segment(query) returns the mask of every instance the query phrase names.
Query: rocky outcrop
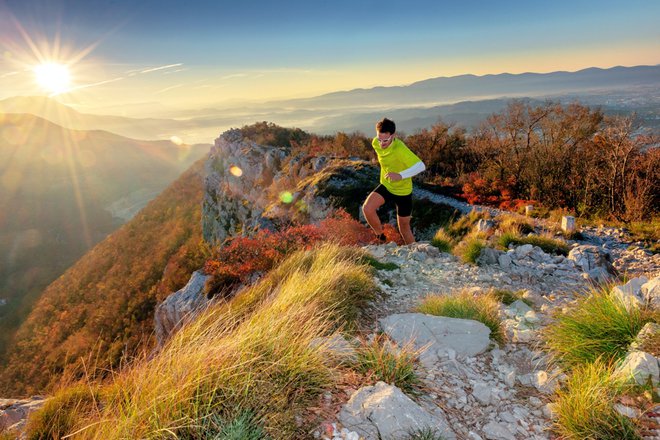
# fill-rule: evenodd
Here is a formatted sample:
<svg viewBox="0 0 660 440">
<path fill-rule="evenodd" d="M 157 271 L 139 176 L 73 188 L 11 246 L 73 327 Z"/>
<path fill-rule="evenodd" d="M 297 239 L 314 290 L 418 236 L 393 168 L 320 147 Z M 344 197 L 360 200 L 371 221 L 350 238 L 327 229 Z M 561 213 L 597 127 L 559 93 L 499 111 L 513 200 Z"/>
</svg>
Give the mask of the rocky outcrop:
<svg viewBox="0 0 660 440">
<path fill-rule="evenodd" d="M 203 293 L 204 286 L 208 277 L 199 271 L 195 271 L 188 283 L 180 290 L 170 295 L 161 303 L 156 307 L 155 314 L 155 332 L 158 344 L 162 346 L 172 333 L 194 317 L 197 313 L 205 308 L 210 302 Z"/>
<path fill-rule="evenodd" d="M 579 267 L 593 279 L 599 281 L 605 281 L 615 275 L 617 275 L 612 263 L 613 261 L 610 253 L 606 250 L 600 247 L 592 245 L 581 245 L 574 248 L 569 252 L 568 259 L 572 260 Z"/>
<path fill-rule="evenodd" d="M 25 423 L 30 413 L 34 412 L 43 406 L 45 402 L 44 398 L 40 396 L 35 396 L 29 399 L 0 399 L 0 432 L 12 432 L 19 433 L 24 429 Z"/>
<path fill-rule="evenodd" d="M 437 406 L 433 412 L 427 411 L 407 396 L 397 387 L 378 381 L 374 386 L 363 387 L 352 395 L 350 399 L 340 412 L 338 416 L 339 421 L 348 429 L 359 434 L 361 438 L 372 439 L 404 440 L 419 432 L 431 432 L 448 440 L 457 438 L 451 430 L 441 410 Z"/>
<path fill-rule="evenodd" d="M 206 163 L 206 174 L 202 221 L 204 239 L 208 242 L 221 242 L 227 237 L 259 228 L 273 227 L 262 215 L 265 206 L 270 202 L 268 189 L 271 185 L 276 174 L 280 171 L 282 162 L 289 154 L 289 149 L 260 145 L 242 137 L 240 130 L 234 129 L 226 132 L 216 139 Z"/>
</svg>

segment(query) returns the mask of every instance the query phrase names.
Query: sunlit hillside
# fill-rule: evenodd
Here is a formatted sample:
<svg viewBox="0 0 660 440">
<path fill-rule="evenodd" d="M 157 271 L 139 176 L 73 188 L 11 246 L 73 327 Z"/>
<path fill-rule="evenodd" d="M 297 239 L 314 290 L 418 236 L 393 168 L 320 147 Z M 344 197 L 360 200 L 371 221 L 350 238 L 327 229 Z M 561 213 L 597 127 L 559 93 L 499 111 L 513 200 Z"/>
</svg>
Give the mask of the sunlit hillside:
<svg viewBox="0 0 660 440">
<path fill-rule="evenodd" d="M 208 151 L 208 146 L 182 147 L 166 141 L 153 142 L 132 140 L 106 132 L 69 130 L 32 115 L 0 114 L 0 256 L 0 298 L 8 302 L 0 308 L 0 357 L 7 339 L 24 318 L 43 289 L 89 249 L 122 224 L 129 217 L 180 175 L 189 165 Z"/>
<path fill-rule="evenodd" d="M 109 365 L 116 365 L 123 353 L 129 353 L 141 340 L 149 338 L 154 305 L 158 300 L 187 281 L 190 273 L 202 264 L 195 257 L 201 237 L 202 160 L 200 160 L 154 200 L 132 220 L 101 242 L 46 289 L 18 333 L 7 354 L 8 364 L 0 376 L 0 388 L 13 393 L 25 393 L 41 389 L 62 374 L 67 358 L 74 359 L 87 356 L 91 347 L 97 347 L 100 362 L 110 359 Z M 179 255 L 185 255 L 183 267 L 177 264 Z"/>
</svg>

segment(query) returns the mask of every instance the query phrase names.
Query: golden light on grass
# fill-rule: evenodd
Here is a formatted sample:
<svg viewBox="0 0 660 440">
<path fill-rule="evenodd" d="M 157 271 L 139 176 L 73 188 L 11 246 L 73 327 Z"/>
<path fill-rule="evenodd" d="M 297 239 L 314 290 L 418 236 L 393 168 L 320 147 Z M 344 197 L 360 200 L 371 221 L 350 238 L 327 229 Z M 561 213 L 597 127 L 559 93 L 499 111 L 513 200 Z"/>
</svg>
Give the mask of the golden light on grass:
<svg viewBox="0 0 660 440">
<path fill-rule="evenodd" d="M 58 63 L 52 63 L 43 63 L 34 67 L 33 71 L 37 82 L 43 89 L 54 95 L 68 91 L 71 85 L 71 78 L 69 70 L 66 65 Z"/>
<path fill-rule="evenodd" d="M 231 166 L 229 169 L 229 171 L 233 176 L 240 177 L 244 174 L 243 173 L 242 169 L 236 166 Z"/>
</svg>

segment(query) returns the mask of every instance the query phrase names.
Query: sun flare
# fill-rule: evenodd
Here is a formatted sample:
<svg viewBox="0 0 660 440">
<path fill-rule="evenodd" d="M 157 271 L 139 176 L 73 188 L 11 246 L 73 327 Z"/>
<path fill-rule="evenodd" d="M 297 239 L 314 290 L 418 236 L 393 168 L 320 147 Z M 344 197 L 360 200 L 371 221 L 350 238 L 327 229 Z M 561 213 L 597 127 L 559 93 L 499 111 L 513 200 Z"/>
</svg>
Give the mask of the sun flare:
<svg viewBox="0 0 660 440">
<path fill-rule="evenodd" d="M 68 90 L 71 84 L 71 80 L 69 70 L 66 65 L 55 63 L 45 63 L 37 66 L 33 69 L 37 83 L 44 89 L 52 94 L 57 94 L 62 93 Z"/>
</svg>

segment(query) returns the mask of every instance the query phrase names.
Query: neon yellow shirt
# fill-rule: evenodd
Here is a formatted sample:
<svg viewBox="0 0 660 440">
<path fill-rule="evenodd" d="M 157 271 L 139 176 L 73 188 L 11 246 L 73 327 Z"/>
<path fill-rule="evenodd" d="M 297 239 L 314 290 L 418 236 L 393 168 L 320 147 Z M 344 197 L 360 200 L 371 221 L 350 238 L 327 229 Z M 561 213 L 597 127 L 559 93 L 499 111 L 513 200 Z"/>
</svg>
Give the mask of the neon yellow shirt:
<svg viewBox="0 0 660 440">
<path fill-rule="evenodd" d="M 401 140 L 397 138 L 386 148 L 381 148 L 377 137 L 372 140 L 372 146 L 376 152 L 381 169 L 380 172 L 380 184 L 386 187 L 389 192 L 395 195 L 405 196 L 412 193 L 412 178 L 405 178 L 396 182 L 389 181 L 385 177 L 388 172 L 394 172 L 398 173 L 409 168 L 417 163 L 421 161 Z"/>
</svg>

